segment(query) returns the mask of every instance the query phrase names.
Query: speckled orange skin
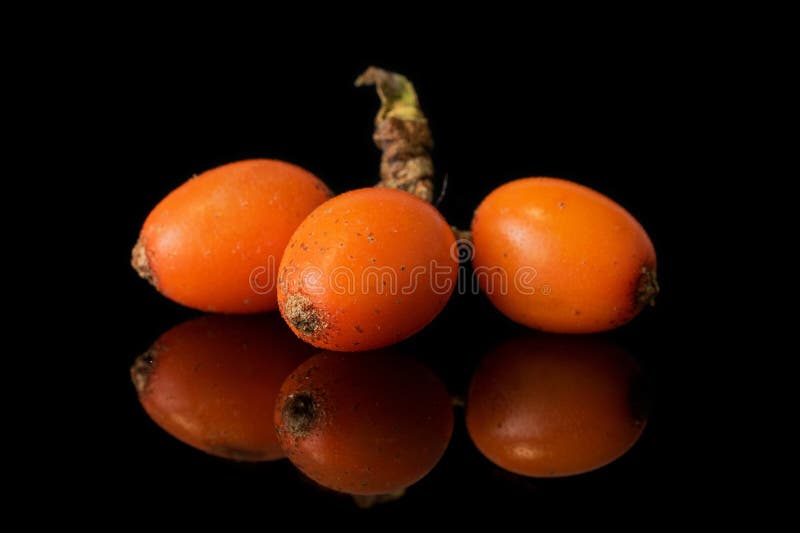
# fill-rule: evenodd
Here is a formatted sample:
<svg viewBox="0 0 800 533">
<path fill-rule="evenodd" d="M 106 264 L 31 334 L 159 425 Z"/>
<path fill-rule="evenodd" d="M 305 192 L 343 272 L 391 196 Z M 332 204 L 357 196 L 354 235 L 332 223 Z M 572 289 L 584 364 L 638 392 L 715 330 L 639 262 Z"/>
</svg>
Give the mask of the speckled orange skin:
<svg viewBox="0 0 800 533">
<path fill-rule="evenodd" d="M 641 435 L 646 423 L 646 401 L 638 368 L 634 361 L 619 347 L 587 337 L 532 336 L 508 341 L 495 349 L 481 362 L 471 381 L 466 408 L 467 429 L 477 448 L 490 460 L 502 468 L 518 474 L 537 477 L 557 477 L 578 474 L 599 468 L 615 460 L 631 448 Z"/>
<path fill-rule="evenodd" d="M 290 333 L 277 315 L 252 317 L 211 315 L 188 321 L 169 330 L 156 341 L 150 351 L 139 359 L 132 372 L 142 406 L 151 418 L 168 433 L 185 443 L 211 454 L 236 460 L 265 461 L 283 457 L 272 422 L 275 401 L 280 385 L 294 368 L 313 353 L 313 348 L 299 341 Z"/>
<path fill-rule="evenodd" d="M 453 430 L 453 416 L 450 398 L 443 384 L 431 371 L 411 358 L 383 351 L 364 353 L 324 352 L 313 357 L 294 370 L 281 387 L 276 403 L 275 423 L 281 444 L 289 459 L 305 474 L 325 487 L 352 494 L 386 494 L 407 487 L 422 478 L 434 467 L 445 452 Z M 306 434 L 298 435 L 290 431 L 284 408 L 293 397 L 300 394 L 307 394 L 314 398 L 316 413 L 314 421 Z"/>
<path fill-rule="evenodd" d="M 279 270 L 278 305 L 285 319 L 299 337 L 318 347 L 339 351 L 360 351 L 389 346 L 412 335 L 430 323 L 445 306 L 455 286 L 458 264 L 453 249 L 455 240 L 449 225 L 432 205 L 406 192 L 385 188 L 367 188 L 347 192 L 328 201 L 313 211 L 296 230 L 284 254 Z M 304 296 L 322 324 L 317 332 L 310 333 L 299 328 L 288 312 L 287 302 L 297 295 Z M 436 279 L 441 285 L 433 285 L 429 276 L 436 268 L 443 273 Z"/>
<path fill-rule="evenodd" d="M 516 322 L 535 329 L 560 333 L 590 333 L 613 329 L 633 319 L 645 305 L 636 298 L 643 269 L 656 270 L 656 257 L 654 248 L 645 230 L 625 209 L 596 191 L 569 181 L 553 178 L 540 177 L 520 179 L 501 186 L 488 195 L 476 210 L 472 225 L 475 254 L 473 263 L 476 268 L 502 267 L 507 273 L 509 283 L 506 295 L 499 290 L 487 291 L 488 276 L 479 277 L 482 289 L 501 312 Z M 513 279 L 521 267 L 527 268 L 533 295 L 516 289 Z"/>
<path fill-rule="evenodd" d="M 289 237 L 306 215 L 331 196 L 330 190 L 314 175 L 297 166 L 277 160 L 255 159 L 230 163 L 205 172 L 191 179 L 173 191 L 156 206 L 147 218 L 142 229 L 139 242 L 144 248 L 153 283 L 163 295 L 183 305 L 204 311 L 228 313 L 254 313 L 276 309 L 276 270 Z M 251 287 L 251 275 L 261 287 L 257 293 Z"/>
</svg>

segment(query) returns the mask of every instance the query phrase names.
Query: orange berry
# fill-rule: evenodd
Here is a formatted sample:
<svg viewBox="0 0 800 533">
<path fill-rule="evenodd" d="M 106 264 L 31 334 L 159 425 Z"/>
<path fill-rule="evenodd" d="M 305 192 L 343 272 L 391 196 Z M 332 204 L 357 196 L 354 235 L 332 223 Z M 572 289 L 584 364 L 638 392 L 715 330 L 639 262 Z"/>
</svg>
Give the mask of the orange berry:
<svg viewBox="0 0 800 533">
<path fill-rule="evenodd" d="M 292 372 L 282 385 L 275 407 L 275 424 L 279 440 L 290 461 L 309 477 L 325 487 L 352 494 L 386 494 L 405 488 L 425 476 L 441 458 L 449 442 L 453 427 L 453 416 L 450 398 L 443 384 L 432 372 L 411 358 L 381 351 L 366 353 L 323 352 L 309 359 Z"/>
<path fill-rule="evenodd" d="M 612 329 L 629 321 L 647 304 L 652 302 L 658 290 L 656 279 L 656 254 L 647 233 L 626 210 L 600 193 L 572 182 L 554 178 L 527 178 L 510 182 L 496 189 L 485 198 L 476 211 L 472 224 L 475 253 L 473 262 L 481 288 L 499 311 L 516 322 L 539 330 L 562 333 L 590 333 Z"/>
<path fill-rule="evenodd" d="M 301 338 L 318 347 L 340 351 L 361 351 L 387 346 L 413 335 L 433 320 L 446 304 L 454 288 L 457 272 L 453 233 L 445 220 L 432 205 L 406 192 L 385 188 L 365 188 L 345 193 L 326 202 L 313 211 L 295 231 L 280 263 L 278 302 L 281 313 L 294 332 Z"/>
<path fill-rule="evenodd" d="M 133 252 L 133 265 L 142 277 L 146 278 L 165 296 L 186 306 L 205 311 L 231 313 L 252 313 L 273 310 L 277 306 L 275 284 L 277 265 L 291 234 L 307 214 L 331 196 L 330 190 L 315 176 L 302 168 L 283 161 L 260 159 L 230 163 L 205 172 L 191 179 L 173 191 L 156 206 L 147 218 Z"/>
<path fill-rule="evenodd" d="M 608 464 L 628 451 L 639 438 L 646 424 L 646 414 L 639 370 L 635 362 L 621 348 L 591 338 L 577 337 L 534 336 L 506 342 L 495 349 L 481 362 L 471 381 L 466 408 L 467 429 L 477 448 L 490 460 L 506 470 L 527 476 L 554 477 L 583 473 Z"/>
<path fill-rule="evenodd" d="M 283 456 L 274 431 L 272 415 L 278 390 L 285 377 L 312 352 L 313 348 L 299 341 L 285 329 L 285 324 L 277 316 L 259 317 L 241 317 L 212 315 L 185 322 L 164 333 L 145 354 L 138 358 L 130 371 L 142 405 L 148 414 L 159 426 L 179 440 L 213 455 L 240 460 L 257 461 L 278 459 Z"/>
</svg>

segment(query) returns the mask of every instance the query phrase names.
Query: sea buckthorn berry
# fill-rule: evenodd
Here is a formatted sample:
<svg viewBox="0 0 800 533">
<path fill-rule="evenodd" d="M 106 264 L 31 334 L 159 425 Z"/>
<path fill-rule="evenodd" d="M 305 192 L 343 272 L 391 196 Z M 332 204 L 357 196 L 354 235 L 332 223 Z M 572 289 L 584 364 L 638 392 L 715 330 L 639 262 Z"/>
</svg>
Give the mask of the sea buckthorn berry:
<svg viewBox="0 0 800 533">
<path fill-rule="evenodd" d="M 368 188 L 351 191 L 334 198 L 315 209 L 300 225 L 291 238 L 280 265 L 278 300 L 281 313 L 294 332 L 302 339 L 318 347 L 340 351 L 359 351 L 385 347 L 411 336 L 431 322 L 446 304 L 455 286 L 458 266 L 453 233 L 446 221 L 432 205 L 407 192 L 385 188 Z"/>
<path fill-rule="evenodd" d="M 132 264 L 139 274 L 153 284 L 163 295 L 183 305 L 205 311 L 229 313 L 253 313 L 274 310 L 277 305 L 275 291 L 276 270 L 289 237 L 306 215 L 332 195 L 323 182 L 307 171 L 292 164 L 275 160 L 255 159 L 226 164 L 198 175 L 174 190 L 157 205 L 147 217 L 132 255 Z"/>
<path fill-rule="evenodd" d="M 294 370 L 282 385 L 275 407 L 275 424 L 279 440 L 290 461 L 309 477 L 325 487 L 351 494 L 386 494 L 408 487 L 426 475 L 441 458 L 449 442 L 453 427 L 452 403 L 443 384 L 431 371 L 413 359 L 396 354 L 378 351 L 365 353 L 324 352 L 311 358 Z"/>
<path fill-rule="evenodd" d="M 622 348 L 592 338 L 547 336 L 541 335 L 508 341 L 493 350 L 480 364 L 471 381 L 466 406 L 467 429 L 476 447 L 493 463 L 514 473 L 537 477 L 560 477 L 591 471 L 612 462 L 629 450 L 640 437 L 647 421 L 647 399 L 638 367 Z"/>
<path fill-rule="evenodd" d="M 590 333 L 612 329 L 632 320 L 646 304 L 652 303 L 658 289 L 656 278 L 656 254 L 646 231 L 625 209 L 596 191 L 566 180 L 540 177 L 515 180 L 497 188 L 485 198 L 476 211 L 472 223 L 475 275 L 483 291 L 500 311 L 514 321 L 532 328 L 556 333 Z"/>
<path fill-rule="evenodd" d="M 257 461 L 271 460 L 283 457 L 272 423 L 275 399 L 280 386 L 292 370 L 313 352 L 313 348 L 295 338 L 276 315 L 251 317 L 211 315 L 185 322 L 164 333 L 147 352 L 138 358 L 130 372 L 142 405 L 149 416 L 168 433 L 187 444 L 211 454 L 236 460 Z"/>
</svg>

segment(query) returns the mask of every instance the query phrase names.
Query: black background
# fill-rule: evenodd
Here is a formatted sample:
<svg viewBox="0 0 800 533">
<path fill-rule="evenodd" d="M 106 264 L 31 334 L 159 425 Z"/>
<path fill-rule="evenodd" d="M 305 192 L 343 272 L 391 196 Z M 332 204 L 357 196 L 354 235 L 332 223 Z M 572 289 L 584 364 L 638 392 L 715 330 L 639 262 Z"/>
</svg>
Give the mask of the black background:
<svg viewBox="0 0 800 533">
<path fill-rule="evenodd" d="M 93 495 L 120 509 L 142 499 L 164 511 L 210 513 L 223 509 L 256 515 L 264 508 L 380 517 L 431 511 L 466 517 L 598 505 L 619 516 L 636 507 L 669 514 L 670 500 L 661 490 L 690 474 L 679 452 L 687 430 L 679 406 L 684 401 L 681 380 L 690 364 L 677 332 L 689 322 L 685 297 L 690 276 L 683 265 L 689 245 L 684 236 L 689 224 L 674 215 L 691 207 L 680 185 L 693 178 L 686 163 L 696 145 L 685 125 L 686 102 L 703 97 L 694 88 L 694 73 L 668 43 L 642 33 L 633 48 L 629 39 L 572 49 L 562 42 L 518 48 L 515 55 L 467 50 L 416 54 L 328 53 L 322 45 L 313 54 L 292 56 L 276 54 L 256 60 L 209 48 L 119 52 L 113 62 L 92 61 L 93 82 L 83 88 L 85 107 L 73 111 L 93 132 L 84 149 L 83 170 L 100 184 L 104 201 L 93 214 L 78 213 L 116 237 L 88 243 L 97 259 L 96 290 L 82 293 L 81 299 L 98 310 L 84 319 L 93 324 L 90 347 L 82 356 L 90 384 L 81 390 L 79 411 L 88 421 L 78 470 L 90 479 Z M 193 174 L 239 158 L 264 157 L 288 160 L 313 172 L 337 192 L 375 183 L 380 155 L 370 139 L 379 100 L 371 88 L 353 88 L 354 77 L 371 64 L 404 73 L 414 82 L 434 135 L 437 176 L 449 175 L 449 186 L 439 209 L 452 224 L 467 228 L 473 210 L 490 190 L 507 181 L 524 176 L 549 175 L 575 180 L 603 192 L 627 208 L 647 230 L 657 249 L 662 290 L 657 306 L 606 337 L 628 348 L 646 371 L 653 395 L 652 416 L 643 437 L 630 453 L 604 469 L 574 478 L 539 481 L 508 474 L 490 464 L 472 447 L 457 409 L 454 439 L 440 465 L 398 502 L 361 512 L 345 497 L 320 489 L 298 476 L 287 461 L 265 464 L 239 464 L 207 456 L 180 443 L 159 429 L 140 408 L 128 374 L 129 366 L 161 333 L 198 313 L 169 302 L 138 278 L 129 265 L 129 255 L 145 217 L 162 197 Z M 482 296 L 455 296 L 441 316 L 407 345 L 436 371 L 454 394 L 463 394 L 476 361 L 497 342 L 524 331 L 498 314 Z"/>
</svg>

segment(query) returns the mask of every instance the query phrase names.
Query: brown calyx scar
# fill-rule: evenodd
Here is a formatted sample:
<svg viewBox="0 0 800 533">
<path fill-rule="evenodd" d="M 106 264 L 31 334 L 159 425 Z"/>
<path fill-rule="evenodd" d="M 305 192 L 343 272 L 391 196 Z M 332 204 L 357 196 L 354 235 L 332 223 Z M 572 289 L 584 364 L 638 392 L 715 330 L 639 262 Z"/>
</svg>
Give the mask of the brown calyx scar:
<svg viewBox="0 0 800 533">
<path fill-rule="evenodd" d="M 141 278 L 145 279 L 152 285 L 158 289 L 158 286 L 154 275 L 151 269 L 145 246 L 141 238 L 137 242 L 132 251 L 131 258 L 131 265 Z"/>
<path fill-rule="evenodd" d="M 145 352 L 136 359 L 130 370 L 131 379 L 138 393 L 143 394 L 146 390 L 150 379 L 155 370 L 158 353 L 162 350 L 155 346 Z"/>
<path fill-rule="evenodd" d="M 292 294 L 288 296 L 284 305 L 284 315 L 288 322 L 298 331 L 304 335 L 309 336 L 318 336 L 328 325 L 324 318 L 322 313 L 317 309 L 309 298 L 301 294 Z"/>
<path fill-rule="evenodd" d="M 647 305 L 654 306 L 655 304 L 655 297 L 659 294 L 660 288 L 657 280 L 656 271 L 654 268 L 646 267 L 642 267 L 635 297 L 635 302 L 638 307 L 643 307 Z"/>
<path fill-rule="evenodd" d="M 319 406 L 310 392 L 299 392 L 289 396 L 282 407 L 282 416 L 285 427 L 289 434 L 295 437 L 301 437 L 310 433 L 314 426 L 320 415 Z"/>
</svg>

